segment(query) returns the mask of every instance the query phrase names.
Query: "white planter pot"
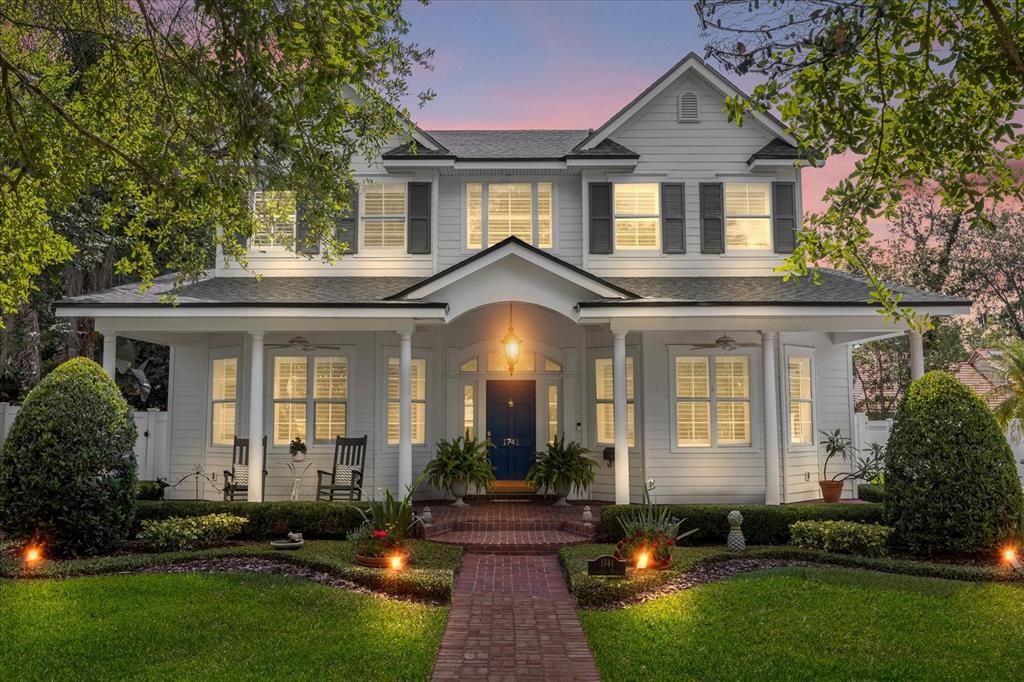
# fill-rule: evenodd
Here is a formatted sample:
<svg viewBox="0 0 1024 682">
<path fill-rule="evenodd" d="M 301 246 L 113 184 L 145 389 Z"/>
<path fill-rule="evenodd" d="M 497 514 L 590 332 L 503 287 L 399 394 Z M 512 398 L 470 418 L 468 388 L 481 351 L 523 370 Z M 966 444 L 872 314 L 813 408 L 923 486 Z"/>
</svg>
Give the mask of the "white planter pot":
<svg viewBox="0 0 1024 682">
<path fill-rule="evenodd" d="M 468 493 L 468 485 L 466 481 L 459 480 L 457 481 L 453 481 L 450 486 L 450 493 L 456 498 L 454 503 L 451 505 L 456 507 L 469 506 L 461 499 Z"/>
<path fill-rule="evenodd" d="M 568 483 L 555 486 L 554 493 L 557 499 L 553 506 L 563 507 L 570 506 L 566 499 L 571 490 L 571 487 Z"/>
</svg>

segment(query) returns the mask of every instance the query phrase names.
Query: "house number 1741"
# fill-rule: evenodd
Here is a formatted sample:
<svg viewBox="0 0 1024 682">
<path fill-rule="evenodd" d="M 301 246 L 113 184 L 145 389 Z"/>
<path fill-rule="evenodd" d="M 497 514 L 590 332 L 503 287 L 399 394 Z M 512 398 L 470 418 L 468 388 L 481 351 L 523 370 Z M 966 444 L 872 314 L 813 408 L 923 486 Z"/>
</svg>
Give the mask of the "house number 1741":
<svg viewBox="0 0 1024 682">
<path fill-rule="evenodd" d="M 518 446 L 518 438 L 514 437 L 505 437 L 502 442 L 504 446 Z"/>
</svg>

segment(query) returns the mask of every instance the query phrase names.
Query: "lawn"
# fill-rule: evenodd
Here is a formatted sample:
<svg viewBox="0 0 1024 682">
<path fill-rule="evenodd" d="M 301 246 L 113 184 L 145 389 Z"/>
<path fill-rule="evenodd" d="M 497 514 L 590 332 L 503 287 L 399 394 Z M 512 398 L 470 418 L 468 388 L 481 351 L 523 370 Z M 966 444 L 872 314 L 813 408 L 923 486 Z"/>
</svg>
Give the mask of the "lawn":
<svg viewBox="0 0 1024 682">
<path fill-rule="evenodd" d="M 330 588 L 294 578 L 251 574 L 138 574 L 52 580 L 0 581 L 0 620 L 5 634 L 0 639 L 0 677 L 7 679 L 345 679 L 420 680 L 428 678 L 445 627 L 447 608 L 408 603 Z"/>
<path fill-rule="evenodd" d="M 604 680 L 655 680 L 950 679 L 1016 679 L 1024 663 L 1024 588 L 1014 585 L 969 583 L 838 568 L 790 568 L 744 575 L 619 610 L 579 612 L 582 622 Z"/>
</svg>

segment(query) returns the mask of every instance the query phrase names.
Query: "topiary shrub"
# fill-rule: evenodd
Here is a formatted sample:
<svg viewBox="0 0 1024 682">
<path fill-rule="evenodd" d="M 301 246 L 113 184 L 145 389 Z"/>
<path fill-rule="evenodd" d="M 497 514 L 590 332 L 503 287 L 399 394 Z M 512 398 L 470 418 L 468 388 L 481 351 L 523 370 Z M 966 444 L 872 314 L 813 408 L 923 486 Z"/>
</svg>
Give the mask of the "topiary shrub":
<svg viewBox="0 0 1024 682">
<path fill-rule="evenodd" d="M 244 517 L 223 513 L 200 516 L 184 517 L 174 517 L 159 521 L 143 521 L 136 540 L 145 549 L 155 552 L 179 551 L 200 549 L 224 545 L 231 537 L 238 534 L 248 521 Z"/>
<path fill-rule="evenodd" d="M 921 554 L 994 552 L 997 546 L 1019 534 L 1024 510 L 1024 498 L 1010 447 L 992 415 L 977 395 L 946 372 L 930 372 L 911 384 L 895 417 L 888 443 L 885 494 L 886 517 L 894 529 L 894 540 L 897 545 Z"/>
<path fill-rule="evenodd" d="M 892 532 L 891 528 L 874 524 L 867 524 L 844 521 L 799 521 L 790 526 L 791 538 L 790 543 L 794 546 L 809 549 L 819 549 L 828 552 L 876 557 L 884 555 Z"/>
<path fill-rule="evenodd" d="M 10 535 L 43 543 L 48 554 L 59 556 L 103 554 L 119 547 L 129 538 L 133 526 L 136 471 L 134 448 L 137 432 L 131 413 L 119 390 L 99 365 L 85 358 L 75 358 L 57 367 L 30 392 L 16 416 L 0 457 L 0 523 Z"/>
</svg>

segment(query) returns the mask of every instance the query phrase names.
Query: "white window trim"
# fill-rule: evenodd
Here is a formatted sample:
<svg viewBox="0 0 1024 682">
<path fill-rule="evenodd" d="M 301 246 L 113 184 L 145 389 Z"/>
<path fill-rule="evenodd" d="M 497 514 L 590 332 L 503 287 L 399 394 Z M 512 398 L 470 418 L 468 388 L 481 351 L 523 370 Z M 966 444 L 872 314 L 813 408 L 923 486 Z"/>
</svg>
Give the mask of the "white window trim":
<svg viewBox="0 0 1024 682">
<path fill-rule="evenodd" d="M 414 347 L 412 357 L 412 361 L 422 361 L 424 368 L 424 399 L 412 399 L 412 404 L 422 403 L 424 407 L 424 438 L 423 442 L 412 441 L 412 447 L 424 447 L 431 442 L 431 430 L 429 401 L 431 388 L 430 363 L 428 352 L 418 353 Z M 383 380 L 382 395 L 384 400 L 383 405 L 384 410 L 382 419 L 383 433 L 382 441 L 385 449 L 390 452 L 397 452 L 399 448 L 399 443 L 388 443 L 388 408 L 391 402 L 399 403 L 399 401 L 390 400 L 388 396 L 388 365 L 391 358 L 400 361 L 398 349 L 394 347 L 383 348 Z M 460 393 L 459 405 L 461 405 L 461 395 Z"/>
<path fill-rule="evenodd" d="M 408 256 L 408 219 L 408 186 L 409 182 L 407 179 L 381 176 L 370 177 L 359 181 L 359 189 L 358 214 L 357 218 L 359 247 L 356 256 L 362 255 L 377 256 L 385 255 L 392 256 Z M 366 230 L 364 220 L 367 217 L 364 212 L 365 204 L 364 197 L 365 187 L 374 184 L 405 185 L 405 201 L 403 207 L 403 242 L 401 247 L 388 247 L 366 246 L 365 241 Z M 394 216 L 370 216 L 371 219 L 388 218 L 398 217 Z"/>
<path fill-rule="evenodd" d="M 273 244 L 265 246 L 256 246 L 255 241 L 255 234 L 248 239 L 246 246 L 249 256 L 264 257 L 297 256 L 294 249 L 297 238 L 298 228 L 298 200 L 297 193 L 292 189 L 282 189 L 278 190 L 267 189 L 263 190 L 255 190 L 249 193 L 249 210 L 255 217 L 256 205 L 256 194 L 266 191 L 274 191 L 291 192 L 296 195 L 296 210 L 292 227 L 292 248 L 279 244 Z"/>
<path fill-rule="evenodd" d="M 668 346 L 669 363 L 668 392 L 670 424 L 671 428 L 669 436 L 670 452 L 680 454 L 688 454 L 705 452 L 753 453 L 761 451 L 763 424 L 760 349 L 738 349 L 734 351 L 726 351 L 718 349 L 694 349 L 685 344 Z M 751 443 L 746 445 L 718 445 L 715 380 L 714 360 L 716 356 L 732 357 L 743 356 L 748 357 L 750 421 Z M 682 446 L 678 445 L 678 421 L 675 407 L 676 401 L 676 387 L 675 362 L 677 357 L 697 357 L 706 355 L 709 359 L 710 427 L 711 445 Z"/>
<path fill-rule="evenodd" d="M 613 442 L 598 441 L 597 406 L 598 402 L 614 404 L 614 399 L 598 401 L 596 395 L 596 360 L 601 359 L 613 360 L 612 348 L 607 347 L 589 349 L 587 366 L 588 404 L 589 439 L 592 444 L 603 447 L 614 446 Z M 642 447 L 643 437 L 641 408 L 642 382 L 641 384 L 642 370 L 639 348 L 635 346 L 627 346 L 626 352 L 627 358 L 632 359 L 633 367 L 633 400 L 627 400 L 627 404 L 634 404 L 634 444 L 629 446 L 629 452 L 639 451 Z"/>
<path fill-rule="evenodd" d="M 531 184 L 531 198 L 532 228 L 531 245 L 549 252 L 557 252 L 559 247 L 559 196 L 557 179 L 517 179 L 513 177 L 498 179 L 491 177 L 482 177 L 478 178 L 466 178 L 461 187 L 461 225 L 462 235 L 461 239 L 462 253 L 466 255 L 477 253 L 488 248 L 488 214 L 489 184 Z M 537 183 L 549 183 L 551 187 L 552 239 L 550 248 L 537 246 L 539 235 L 539 225 L 537 207 Z M 469 246 L 469 205 L 468 188 L 469 184 L 481 184 L 481 247 Z"/>
<path fill-rule="evenodd" d="M 229 451 L 233 448 L 233 444 L 227 444 L 213 443 L 213 403 L 218 402 L 232 402 L 230 401 L 213 401 L 213 366 L 215 360 L 234 358 L 236 362 L 236 383 L 235 408 L 235 425 L 234 432 L 237 437 L 242 408 L 243 388 L 243 374 L 242 351 L 241 347 L 226 347 L 209 350 L 206 398 L 207 402 L 206 413 L 206 447 L 212 450 L 220 449 Z"/>
<path fill-rule="evenodd" d="M 275 420 L 274 403 L 306 403 L 306 432 L 303 439 L 309 450 L 331 450 L 336 440 L 320 441 L 315 440 L 315 403 L 320 402 L 345 403 L 346 407 L 345 414 L 345 435 L 350 435 L 351 410 L 349 408 L 349 398 L 343 399 L 317 400 L 313 398 L 313 383 L 314 361 L 316 357 L 335 357 L 342 358 L 346 361 L 348 373 L 347 377 L 346 396 L 351 396 L 351 374 L 352 370 L 351 351 L 342 345 L 339 350 L 327 349 L 308 351 L 287 348 L 273 349 L 267 352 L 265 371 L 264 420 L 268 451 L 288 451 L 289 444 L 274 444 Z M 275 357 L 288 357 L 305 357 L 307 361 L 307 390 L 305 399 L 274 399 L 275 367 Z"/>
<path fill-rule="evenodd" d="M 725 254 L 736 257 L 748 256 L 757 257 L 762 257 L 766 255 L 775 255 L 774 248 L 774 200 L 771 181 L 760 178 L 727 180 L 722 180 L 723 218 L 723 249 Z M 728 242 L 728 222 L 730 218 L 744 219 L 742 218 L 768 219 L 768 237 L 769 247 L 765 249 L 730 249 Z M 726 193 L 729 184 L 738 185 L 766 185 L 768 194 L 768 216 L 757 214 L 746 214 L 730 215 L 727 210 Z"/>
<path fill-rule="evenodd" d="M 787 452 L 796 453 L 818 453 L 817 434 L 818 428 L 816 366 L 813 347 L 785 345 L 783 356 L 783 374 L 782 379 L 785 383 L 785 400 L 783 416 L 784 443 Z M 812 423 L 811 427 L 812 437 L 810 444 L 796 444 L 791 441 L 791 423 L 789 415 L 792 401 L 788 371 L 788 364 L 791 357 L 809 358 L 810 362 L 811 390 L 811 415 Z"/>
<path fill-rule="evenodd" d="M 639 177 L 632 177 L 624 180 L 611 180 L 612 190 L 612 255 L 619 255 L 628 257 L 667 256 L 663 251 L 662 237 L 661 194 L 661 179 L 655 179 Z M 615 212 L 615 186 L 626 184 L 654 184 L 658 187 L 657 207 L 658 211 L 657 216 L 633 214 L 624 214 L 620 216 Z M 648 248 L 632 248 L 628 247 L 620 248 L 617 243 L 617 233 L 616 222 L 620 217 L 625 219 L 657 217 L 656 236 L 656 246 Z"/>
</svg>

